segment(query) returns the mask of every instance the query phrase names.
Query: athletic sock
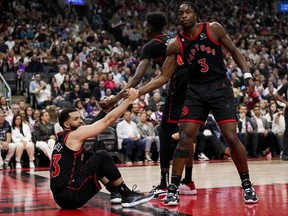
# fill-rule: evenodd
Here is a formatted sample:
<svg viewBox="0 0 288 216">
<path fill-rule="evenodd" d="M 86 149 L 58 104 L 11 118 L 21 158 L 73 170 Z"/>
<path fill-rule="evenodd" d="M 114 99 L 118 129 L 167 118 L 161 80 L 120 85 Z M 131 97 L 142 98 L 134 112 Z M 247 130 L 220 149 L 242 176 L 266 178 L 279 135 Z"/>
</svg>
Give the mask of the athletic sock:
<svg viewBox="0 0 288 216">
<path fill-rule="evenodd" d="M 247 173 L 239 173 L 239 174 L 241 181 L 248 180 L 250 180 L 249 174 L 249 170 Z"/>
<path fill-rule="evenodd" d="M 163 188 L 167 188 L 167 187 L 169 184 L 169 172 L 161 172 L 160 187 Z"/>
<path fill-rule="evenodd" d="M 116 190 L 117 188 L 111 184 L 110 180 L 109 182 L 108 182 L 104 185 L 106 188 L 110 193 Z"/>
<path fill-rule="evenodd" d="M 124 195 L 128 193 L 126 192 L 131 192 L 131 191 L 123 181 L 121 184 L 116 187 L 121 195 Z"/>
<path fill-rule="evenodd" d="M 185 167 L 185 177 L 183 181 L 184 184 L 187 184 L 192 182 L 192 171 L 193 167 Z"/>
<path fill-rule="evenodd" d="M 181 177 L 183 176 L 176 176 L 172 175 L 171 178 L 171 183 L 176 185 L 178 187 L 180 185 Z"/>
</svg>

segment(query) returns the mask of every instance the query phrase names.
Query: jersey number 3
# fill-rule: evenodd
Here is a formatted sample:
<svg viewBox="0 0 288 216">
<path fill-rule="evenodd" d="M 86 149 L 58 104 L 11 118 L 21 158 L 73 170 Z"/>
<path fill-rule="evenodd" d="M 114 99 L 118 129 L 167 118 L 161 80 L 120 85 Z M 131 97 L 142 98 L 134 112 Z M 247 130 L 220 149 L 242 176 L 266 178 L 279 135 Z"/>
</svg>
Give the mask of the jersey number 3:
<svg viewBox="0 0 288 216">
<path fill-rule="evenodd" d="M 206 63 L 206 59 L 205 58 L 201 58 L 203 59 L 198 60 L 198 64 L 199 63 L 201 67 L 201 71 L 202 73 L 206 73 L 209 69 L 209 67 Z"/>
<path fill-rule="evenodd" d="M 54 154 L 52 160 L 52 166 L 54 170 L 54 171 L 50 173 L 50 177 L 53 178 L 57 177 L 59 175 L 60 171 L 60 167 L 58 163 L 58 162 L 61 158 L 61 154 Z"/>
</svg>

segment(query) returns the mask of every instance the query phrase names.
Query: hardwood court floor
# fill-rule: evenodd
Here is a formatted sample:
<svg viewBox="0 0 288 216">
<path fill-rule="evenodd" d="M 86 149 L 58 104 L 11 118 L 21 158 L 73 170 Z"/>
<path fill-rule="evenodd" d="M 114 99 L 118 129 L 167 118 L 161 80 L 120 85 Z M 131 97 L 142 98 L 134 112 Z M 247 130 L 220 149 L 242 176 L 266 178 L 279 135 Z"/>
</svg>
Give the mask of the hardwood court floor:
<svg viewBox="0 0 288 216">
<path fill-rule="evenodd" d="M 48 168 L 37 169 L 33 170 L 25 169 L 19 170 L 0 170 L 0 216 L 9 215 L 50 216 L 54 215 L 61 216 L 88 216 L 93 215 L 110 216 L 123 215 L 142 216 L 166 215 L 177 216 L 175 215 L 212 216 L 224 215 L 231 216 L 264 216 L 269 215 L 284 216 L 288 215 L 288 162 L 277 160 L 269 160 L 263 159 L 257 160 L 249 161 L 250 175 L 260 199 L 259 204 L 244 204 L 240 187 L 240 181 L 235 167 L 232 161 L 223 161 L 195 162 L 193 173 L 194 179 L 198 192 L 196 196 L 181 196 L 179 206 L 175 207 L 167 207 L 163 205 L 161 200 L 154 199 L 146 204 L 137 206 L 133 208 L 124 209 L 119 205 L 110 205 L 109 196 L 105 189 L 94 197 L 84 206 L 78 210 L 61 210 L 55 203 L 49 188 L 49 179 Z M 127 167 L 119 165 L 122 174 L 127 185 L 131 188 L 135 183 L 141 191 L 146 192 L 150 191 L 153 185 L 159 183 L 159 164 L 146 166 L 137 166 Z"/>
</svg>

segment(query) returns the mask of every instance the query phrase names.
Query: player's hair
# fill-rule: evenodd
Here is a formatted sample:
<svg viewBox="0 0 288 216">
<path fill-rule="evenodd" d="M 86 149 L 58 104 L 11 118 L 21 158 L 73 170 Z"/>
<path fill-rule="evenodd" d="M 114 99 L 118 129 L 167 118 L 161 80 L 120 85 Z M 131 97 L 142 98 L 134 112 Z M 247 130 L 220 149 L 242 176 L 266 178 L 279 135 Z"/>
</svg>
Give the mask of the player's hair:
<svg viewBox="0 0 288 216">
<path fill-rule="evenodd" d="M 185 1 L 181 3 L 180 4 L 180 5 L 185 4 L 190 5 L 190 6 L 194 11 L 197 15 L 199 12 L 199 10 L 196 4 L 195 4 L 190 1 Z"/>
<path fill-rule="evenodd" d="M 162 29 L 166 24 L 167 26 L 168 21 L 166 15 L 163 13 L 159 11 L 155 11 L 147 13 L 146 18 L 147 22 L 153 27 L 156 28 L 160 28 Z"/>
<path fill-rule="evenodd" d="M 64 123 L 64 122 L 68 120 L 70 116 L 68 115 L 73 112 L 77 112 L 77 109 L 75 108 L 68 108 L 62 111 L 61 112 L 58 119 L 59 121 L 60 126 L 64 129 L 65 128 Z"/>
</svg>

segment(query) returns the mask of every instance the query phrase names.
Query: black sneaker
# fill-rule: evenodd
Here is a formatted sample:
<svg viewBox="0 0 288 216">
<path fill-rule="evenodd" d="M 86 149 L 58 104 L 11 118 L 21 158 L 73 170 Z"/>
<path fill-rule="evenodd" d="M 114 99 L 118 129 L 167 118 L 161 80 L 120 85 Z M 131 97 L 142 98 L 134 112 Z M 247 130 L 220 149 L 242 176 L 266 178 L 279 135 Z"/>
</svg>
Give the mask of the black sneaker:
<svg viewBox="0 0 288 216">
<path fill-rule="evenodd" d="M 245 203 L 257 203 L 259 199 L 257 196 L 255 191 L 250 180 L 246 179 L 247 180 L 243 180 L 242 183 L 243 195 Z"/>
<path fill-rule="evenodd" d="M 110 195 L 110 202 L 113 204 L 121 204 L 122 200 L 122 196 L 121 195 L 118 191 L 119 190 L 114 190 L 116 191 L 112 191 Z"/>
<path fill-rule="evenodd" d="M 154 198 L 160 199 L 162 200 L 166 197 L 167 191 L 167 187 L 164 187 L 160 185 L 156 185 L 158 186 L 153 186 L 153 189 L 149 192 L 154 194 Z"/>
<path fill-rule="evenodd" d="M 179 192 L 178 187 L 174 184 L 170 184 L 167 189 L 168 189 L 167 195 L 166 196 L 163 202 L 165 206 L 166 205 L 170 206 L 174 206 L 178 205 L 180 199 L 179 198 Z"/>
<path fill-rule="evenodd" d="M 149 201 L 154 198 L 154 193 L 150 193 L 146 195 L 145 195 L 142 193 L 136 192 L 135 190 L 137 186 L 135 185 L 134 185 L 131 191 L 126 194 L 122 196 L 122 207 L 127 208 L 131 207 L 148 202 Z"/>
</svg>

